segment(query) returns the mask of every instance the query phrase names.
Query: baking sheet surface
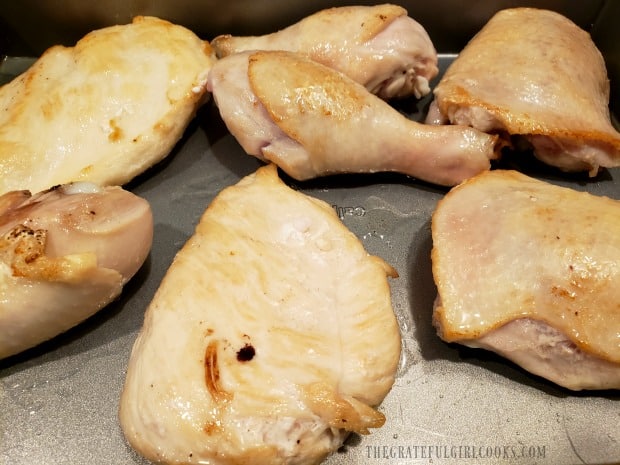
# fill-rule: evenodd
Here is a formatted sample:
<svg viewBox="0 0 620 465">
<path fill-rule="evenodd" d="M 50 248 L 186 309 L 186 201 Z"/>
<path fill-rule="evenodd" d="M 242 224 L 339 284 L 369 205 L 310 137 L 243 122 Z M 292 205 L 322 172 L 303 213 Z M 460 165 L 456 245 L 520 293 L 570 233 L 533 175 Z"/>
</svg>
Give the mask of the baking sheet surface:
<svg viewBox="0 0 620 465">
<path fill-rule="evenodd" d="M 369 252 L 382 257 L 398 270 L 400 277 L 391 281 L 394 307 L 402 330 L 403 350 L 397 381 L 381 408 L 388 420 L 385 426 L 366 437 L 352 436 L 325 464 L 539 464 L 620 463 L 620 397 L 616 391 L 572 393 L 527 373 L 496 355 L 441 342 L 430 323 L 435 291 L 430 268 L 430 219 L 437 202 L 448 191 L 395 173 L 360 176 L 339 176 L 302 183 L 283 178 L 293 187 L 330 203 L 346 225 L 359 237 Z M 143 321 L 144 312 L 174 256 L 190 236 L 200 216 L 217 192 L 256 170 L 262 163 L 246 154 L 227 132 L 212 101 L 201 110 L 169 157 L 126 187 L 151 202 L 155 223 L 154 245 L 148 261 L 124 290 L 121 298 L 81 325 L 35 349 L 0 362 L 0 464 L 20 465 L 41 464 L 145 464 L 125 443 L 116 414 L 130 349 Z M 565 176 L 517 156 L 503 162 L 547 181 L 620 199 L 620 170 L 607 170 L 592 180 L 584 176 Z M 429 103 L 429 97 L 419 102 L 400 102 L 396 107 L 414 119 L 421 120 Z M 443 69 L 452 57 L 441 56 Z"/>
</svg>

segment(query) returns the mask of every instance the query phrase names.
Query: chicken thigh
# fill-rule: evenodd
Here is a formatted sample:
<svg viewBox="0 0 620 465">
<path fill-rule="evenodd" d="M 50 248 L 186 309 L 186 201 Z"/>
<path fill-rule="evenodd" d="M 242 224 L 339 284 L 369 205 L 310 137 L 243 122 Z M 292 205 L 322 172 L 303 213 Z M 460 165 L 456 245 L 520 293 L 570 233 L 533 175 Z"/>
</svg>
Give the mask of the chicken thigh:
<svg viewBox="0 0 620 465">
<path fill-rule="evenodd" d="M 72 47 L 55 46 L 47 50 L 28 70 L 0 89 L 0 194 L 15 190 L 41 191 L 56 185 L 79 181 L 89 181 L 103 186 L 124 184 L 166 156 L 182 135 L 198 106 L 206 99 L 206 77 L 213 59 L 210 46 L 187 29 L 156 18 L 139 16 L 130 24 L 110 27 L 91 32 Z"/>
<path fill-rule="evenodd" d="M 101 188 L 88 182 L 61 186 L 33 195 L 26 191 L 16 191 L 0 196 L 0 358 L 8 357 L 41 343 L 69 329 L 91 316 L 119 296 L 123 287 L 143 264 L 151 248 L 153 231 L 151 208 L 145 200 L 118 187 Z"/>
<path fill-rule="evenodd" d="M 438 73 L 438 57 L 432 42 L 424 28 L 408 15 L 404 8 L 389 3 L 375 6 L 349 6 L 330 8 L 317 12 L 282 30 L 262 36 L 240 36 L 224 35 L 216 37 L 211 43 L 219 58 L 249 50 L 283 50 L 307 54 L 312 59 L 342 72 L 382 98 L 403 97 L 414 95 L 419 98 L 431 92 L 429 83 Z"/>
<path fill-rule="evenodd" d="M 265 465 L 316 464 L 340 447 L 348 432 L 366 433 L 383 425 L 385 418 L 376 408 L 392 388 L 400 355 L 400 334 L 392 306 L 387 276 L 396 276 L 396 271 L 381 259 L 367 254 L 359 240 L 342 224 L 330 205 L 289 188 L 278 178 L 276 165 L 268 165 L 221 192 L 206 209 L 193 235 L 176 256 L 146 312 L 144 323 L 132 350 L 120 404 L 120 423 L 129 443 L 146 458 L 161 464 L 191 463 Z"/>
<path fill-rule="evenodd" d="M 496 157 L 496 137 L 466 127 L 424 125 L 411 120 L 343 74 L 299 54 L 274 51 L 242 52 L 217 60 L 209 74 L 208 85 L 226 126 L 248 154 L 276 164 L 294 179 L 303 180 L 338 173 L 362 173 L 386 171 L 400 172 L 438 185 L 454 185 L 471 176 L 490 168 L 490 159 Z"/>
<path fill-rule="evenodd" d="M 446 341 L 495 351 L 531 372 L 572 390 L 591 389 L 620 389 L 620 201 L 549 184 L 513 171 L 494 170 L 474 177 L 453 189 L 440 201 L 432 218 L 432 271 L 439 292 L 433 318 L 440 337 Z"/>
<path fill-rule="evenodd" d="M 533 149 L 535 156 L 546 163 L 566 171 L 589 171 L 593 176 L 603 167 L 620 166 L 620 133 L 611 125 L 609 109 L 609 82 L 604 60 L 588 33 L 557 12 L 532 8 L 515 8 L 499 11 L 465 47 L 448 69 L 434 90 L 435 100 L 427 122 L 447 122 L 468 125 L 483 131 L 506 134 L 526 140 Z"/>
</svg>

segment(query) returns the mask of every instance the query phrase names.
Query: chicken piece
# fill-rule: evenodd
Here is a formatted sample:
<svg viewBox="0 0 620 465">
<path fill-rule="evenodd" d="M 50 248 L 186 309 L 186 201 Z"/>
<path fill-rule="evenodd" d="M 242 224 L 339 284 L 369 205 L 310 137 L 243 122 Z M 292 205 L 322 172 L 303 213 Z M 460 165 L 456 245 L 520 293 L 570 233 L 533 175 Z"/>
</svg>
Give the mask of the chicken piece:
<svg viewBox="0 0 620 465">
<path fill-rule="evenodd" d="M 557 12 L 532 8 L 515 8 L 499 11 L 467 45 L 451 65 L 434 90 L 436 111 L 431 110 L 427 122 L 448 121 L 455 124 L 469 125 L 482 131 L 507 134 L 526 141 L 540 160 L 565 171 L 589 171 L 591 175 L 597 174 L 600 167 L 620 166 L 620 135 L 611 124 L 609 109 L 609 83 L 603 58 L 588 33 Z"/>
<path fill-rule="evenodd" d="M 156 463 L 263 464 L 316 464 L 338 448 L 350 431 L 365 434 L 384 423 L 384 415 L 375 409 L 392 387 L 400 354 L 400 334 L 392 308 L 388 276 L 396 277 L 396 271 L 378 257 L 368 255 L 357 238 L 347 230 L 330 205 L 289 188 L 278 177 L 275 165 L 268 165 L 221 192 L 204 213 L 194 234 L 176 256 L 146 312 L 144 324 L 132 350 L 120 404 L 120 424 L 130 444 L 140 453 Z"/>
<path fill-rule="evenodd" d="M 123 287 L 143 264 L 151 248 L 153 231 L 151 208 L 145 200 L 119 187 L 102 188 L 91 183 L 76 183 L 58 187 L 33 195 L 26 191 L 16 191 L 0 196 L 0 359 L 16 354 L 54 337 L 88 318 L 119 296 Z"/>
<path fill-rule="evenodd" d="M 343 74 L 296 53 L 272 51 L 243 52 L 221 59 L 213 66 L 208 79 L 208 87 L 227 127 L 246 152 L 262 160 L 275 163 L 294 179 L 303 180 L 331 174 L 395 171 L 441 185 L 454 185 L 473 175 L 490 168 L 490 159 L 496 156 L 495 147 L 496 137 L 465 127 L 424 125 L 411 120 Z"/>
<path fill-rule="evenodd" d="M 441 338 L 446 341 L 495 351 L 529 371 L 571 390 L 620 388 L 620 238 L 620 201 L 549 184 L 513 171 L 494 170 L 475 177 L 453 189 L 440 201 L 432 218 L 432 268 L 438 294 L 433 320 Z"/>
<path fill-rule="evenodd" d="M 137 17 L 132 24 L 108 27 L 89 33 L 73 47 L 56 46 L 49 49 L 25 72 L 0 89 L 0 194 L 15 190 L 41 191 L 56 185 L 79 181 L 88 181 L 103 186 L 124 184 L 166 156 L 182 135 L 198 107 L 207 97 L 206 78 L 214 57 L 209 44 L 184 28 L 153 17 Z"/>
<path fill-rule="evenodd" d="M 430 93 L 429 83 L 438 73 L 438 57 L 432 42 L 423 26 L 407 15 L 407 11 L 402 7 L 390 4 L 372 6 L 348 6 L 331 8 L 319 11 L 282 30 L 262 36 L 240 36 L 224 35 L 216 37 L 211 43 L 218 57 L 224 57 L 234 53 L 251 50 L 282 50 L 304 53 L 314 60 L 340 71 L 382 98 L 405 97 L 413 95 L 418 98 Z"/>
</svg>

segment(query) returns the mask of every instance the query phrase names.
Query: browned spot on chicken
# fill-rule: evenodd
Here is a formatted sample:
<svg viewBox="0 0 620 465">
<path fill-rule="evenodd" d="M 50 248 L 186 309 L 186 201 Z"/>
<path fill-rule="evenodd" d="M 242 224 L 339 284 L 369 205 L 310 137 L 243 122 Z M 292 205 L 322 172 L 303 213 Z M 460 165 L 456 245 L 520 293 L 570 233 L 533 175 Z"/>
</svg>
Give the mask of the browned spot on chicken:
<svg viewBox="0 0 620 465">
<path fill-rule="evenodd" d="M 86 166 L 80 170 L 80 176 L 84 178 L 87 178 L 92 171 L 94 170 L 94 166 L 92 165 L 88 165 Z"/>
<path fill-rule="evenodd" d="M 304 400 L 313 412 L 323 418 L 332 427 L 349 431 L 353 431 L 359 434 L 369 434 L 369 428 L 380 428 L 385 422 L 385 418 L 382 413 L 359 401 L 352 397 L 345 398 L 333 387 L 325 383 L 318 382 L 303 387 Z"/>
<path fill-rule="evenodd" d="M 62 106 L 62 100 L 58 96 L 54 97 L 53 96 L 44 101 L 41 105 L 41 111 L 46 121 L 52 120 L 54 117 L 60 110 Z"/>
<path fill-rule="evenodd" d="M 246 362 L 251 361 L 254 357 L 256 353 L 255 349 L 252 345 L 248 344 L 245 344 L 237 353 L 237 360 L 241 362 Z"/>
<path fill-rule="evenodd" d="M 159 122 L 153 126 L 153 131 L 158 134 L 163 135 L 169 134 L 172 130 L 173 128 L 171 125 L 164 122 Z"/>
<path fill-rule="evenodd" d="M 0 260 L 9 265 L 12 271 L 12 275 L 17 278 L 25 278 L 52 282 L 71 281 L 80 270 L 92 267 L 94 263 L 90 260 L 86 260 L 81 263 L 62 257 L 50 257 L 45 254 L 48 231 L 41 229 L 32 229 L 24 225 L 18 225 L 7 233 L 0 240 Z"/>
<path fill-rule="evenodd" d="M 208 392 L 209 392 L 214 400 L 218 402 L 223 402 L 230 399 L 230 394 L 224 390 L 222 388 L 220 384 L 220 373 L 218 363 L 218 341 L 212 339 L 207 346 L 205 353 L 204 363 L 205 371 L 205 381 Z"/>
<path fill-rule="evenodd" d="M 562 298 L 570 299 L 574 299 L 576 295 L 572 292 L 561 286 L 557 286 L 555 285 L 551 287 L 551 292 L 554 296 Z"/>
<path fill-rule="evenodd" d="M 44 251 L 46 240 L 46 231 L 42 230 L 34 230 L 23 225 L 18 225 L 7 233 L 0 240 L 0 259 L 10 265 L 14 276 L 24 277 L 30 275 L 31 265 L 34 261 L 44 255 Z"/>
<path fill-rule="evenodd" d="M 110 132 L 108 136 L 109 141 L 114 142 L 120 141 L 123 137 L 123 131 L 114 118 L 109 121 L 110 131 Z"/>
<path fill-rule="evenodd" d="M 206 423 L 203 428 L 203 431 L 208 435 L 212 435 L 220 431 L 221 429 L 221 425 L 218 421 L 214 421 L 212 422 Z"/>
</svg>

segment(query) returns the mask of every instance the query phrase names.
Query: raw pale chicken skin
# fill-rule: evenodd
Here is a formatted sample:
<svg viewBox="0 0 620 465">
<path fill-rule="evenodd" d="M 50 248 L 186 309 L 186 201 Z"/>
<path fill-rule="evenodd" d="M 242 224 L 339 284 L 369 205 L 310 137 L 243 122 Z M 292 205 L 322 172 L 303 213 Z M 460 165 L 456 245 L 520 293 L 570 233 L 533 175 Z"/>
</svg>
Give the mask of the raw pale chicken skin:
<svg viewBox="0 0 620 465">
<path fill-rule="evenodd" d="M 434 90 L 435 98 L 427 122 L 465 124 L 486 132 L 497 132 L 527 140 L 537 158 L 548 164 L 566 171 L 589 171 L 591 175 L 597 174 L 600 168 L 620 166 L 620 134 L 611 123 L 609 109 L 610 88 L 604 59 L 588 33 L 559 13 L 535 8 L 516 8 L 499 11 L 465 47 L 450 66 Z"/>
<path fill-rule="evenodd" d="M 312 59 L 342 72 L 382 98 L 405 97 L 412 95 L 419 98 L 431 92 L 429 83 L 438 73 L 438 57 L 432 42 L 423 26 L 407 15 L 407 11 L 402 7 L 390 4 L 372 6 L 350 6 L 330 8 L 317 12 L 282 30 L 262 36 L 238 36 L 224 35 L 216 37 L 211 43 L 219 58 L 235 53 L 251 50 L 282 50 L 304 53 Z"/>
<path fill-rule="evenodd" d="M 423 125 L 407 118 L 388 104 L 343 74 L 300 55 L 290 52 L 263 51 L 259 52 L 242 52 L 217 60 L 209 74 L 208 85 L 225 124 L 246 152 L 265 161 L 273 162 L 294 179 L 303 180 L 338 173 L 363 173 L 395 171 L 429 182 L 441 185 L 452 185 L 490 168 L 490 159 L 496 157 L 496 137 L 465 127 Z"/>
<path fill-rule="evenodd" d="M 339 447 L 350 431 L 364 434 L 383 425 L 385 416 L 376 409 L 393 386 L 400 353 L 400 334 L 392 307 L 387 276 L 396 277 L 395 270 L 378 257 L 368 255 L 357 238 L 342 224 L 330 205 L 289 188 L 278 177 L 275 165 L 268 165 L 221 192 L 204 213 L 194 234 L 176 256 L 146 312 L 144 324 L 132 350 L 120 404 L 120 424 L 130 444 L 145 457 L 158 463 L 261 464 L 317 464 Z"/>
<path fill-rule="evenodd" d="M 153 17 L 136 17 L 132 24 L 108 27 L 89 33 L 73 47 L 56 46 L 49 49 L 25 72 L 0 89 L 0 194 L 15 190 L 41 191 L 57 185 L 79 181 L 88 181 L 103 186 L 124 184 L 168 155 L 183 133 L 197 109 L 207 99 L 206 78 L 214 57 L 209 44 L 187 29 Z"/>
<path fill-rule="evenodd" d="M 26 191 L 13 191 L 0 197 L 0 358 L 5 358 L 35 346 L 71 328 L 94 314 L 119 296 L 123 287 L 135 274 L 148 256 L 152 243 L 153 229 L 151 209 L 147 201 L 119 187 L 102 188 L 87 182 L 61 186 L 33 195 Z"/>
<path fill-rule="evenodd" d="M 620 388 L 620 207 L 620 201 L 550 184 L 513 171 L 494 170 L 477 176 L 452 189 L 439 203 L 432 219 L 432 269 L 438 293 L 433 319 L 441 339 L 495 351 L 533 373 L 571 390 Z"/>
</svg>

